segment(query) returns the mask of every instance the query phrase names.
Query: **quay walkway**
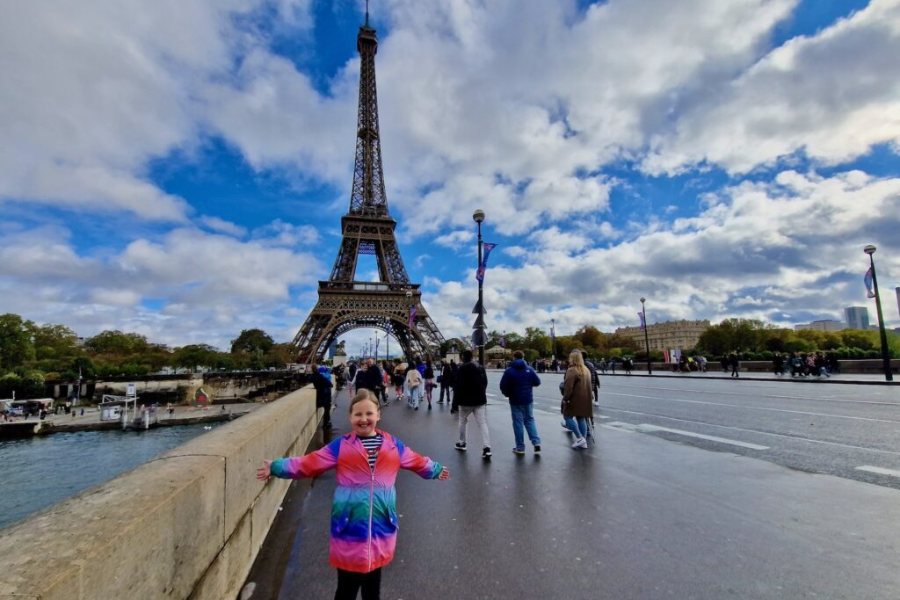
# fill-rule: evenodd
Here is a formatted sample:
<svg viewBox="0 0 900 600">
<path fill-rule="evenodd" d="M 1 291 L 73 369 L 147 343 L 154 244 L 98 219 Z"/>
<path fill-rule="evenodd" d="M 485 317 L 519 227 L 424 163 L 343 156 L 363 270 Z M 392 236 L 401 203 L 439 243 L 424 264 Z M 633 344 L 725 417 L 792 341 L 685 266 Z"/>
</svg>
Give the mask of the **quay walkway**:
<svg viewBox="0 0 900 600">
<path fill-rule="evenodd" d="M 900 542 L 900 490 L 846 478 L 791 469 L 754 456 L 754 450 L 743 449 L 743 454 L 700 448 L 598 422 L 595 446 L 575 452 L 549 399 L 535 414 L 543 452 L 515 456 L 508 406 L 496 388 L 500 372 L 490 372 L 488 417 L 493 458 L 482 460 L 477 426 L 469 423 L 469 452 L 456 452 L 457 424 L 445 403 L 410 411 L 403 402 L 390 402 L 379 426 L 401 438 L 408 446 L 448 466 L 452 477 L 446 482 L 422 480 L 410 473 L 400 473 L 397 486 L 400 527 L 396 557 L 383 573 L 382 597 L 403 600 L 473 599 L 663 600 L 782 599 L 789 598 L 896 600 L 900 584 L 895 563 Z M 240 595 L 240 600 L 283 600 L 331 598 L 337 577 L 327 562 L 331 500 L 335 485 L 333 471 L 314 480 L 293 482 Z M 347 390 L 338 394 L 334 436 L 347 433 Z M 550 399 L 557 380 L 547 373 L 540 391 Z"/>
</svg>

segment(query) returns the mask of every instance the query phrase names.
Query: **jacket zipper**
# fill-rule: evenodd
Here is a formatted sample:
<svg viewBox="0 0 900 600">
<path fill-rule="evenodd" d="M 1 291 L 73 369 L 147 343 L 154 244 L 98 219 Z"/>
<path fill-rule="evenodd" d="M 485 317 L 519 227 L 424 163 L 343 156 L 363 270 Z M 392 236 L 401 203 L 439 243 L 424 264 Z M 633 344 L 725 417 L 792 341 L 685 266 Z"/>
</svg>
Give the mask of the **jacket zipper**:
<svg viewBox="0 0 900 600">
<path fill-rule="evenodd" d="M 368 538 L 368 555 L 369 559 L 368 566 L 368 571 L 372 572 L 372 565 L 373 561 L 372 556 L 372 538 L 373 540 L 372 532 L 373 514 L 374 492 L 375 473 L 373 469 L 371 473 L 370 494 L 370 503 L 369 501 L 370 508 L 369 515 Z"/>
</svg>

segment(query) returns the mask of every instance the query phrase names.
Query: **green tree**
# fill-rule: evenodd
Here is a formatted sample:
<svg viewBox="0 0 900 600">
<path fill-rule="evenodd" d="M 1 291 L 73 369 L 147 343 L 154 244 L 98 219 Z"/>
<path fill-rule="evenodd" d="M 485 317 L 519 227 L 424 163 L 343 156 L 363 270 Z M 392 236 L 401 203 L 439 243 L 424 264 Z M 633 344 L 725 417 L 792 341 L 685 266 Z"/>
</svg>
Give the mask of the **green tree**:
<svg viewBox="0 0 900 600">
<path fill-rule="evenodd" d="M 23 320 L 19 315 L 8 313 L 0 316 L 0 371 L 9 371 L 35 358 L 35 349 L 33 340 L 35 327 L 31 321 Z"/>
<path fill-rule="evenodd" d="M 86 341 L 85 347 L 97 354 L 119 357 L 129 356 L 136 353 L 142 353 L 146 351 L 149 345 L 145 336 L 134 333 L 126 333 L 116 330 L 106 330 Z"/>
<path fill-rule="evenodd" d="M 272 337 L 260 329 L 250 329 L 241 331 L 240 335 L 231 342 L 231 354 L 244 353 L 251 354 L 259 350 L 264 355 L 272 349 L 275 343 Z"/>
<path fill-rule="evenodd" d="M 593 348 L 598 349 L 604 346 L 604 334 L 595 327 L 586 324 L 575 333 L 574 337 L 579 340 L 584 348 L 590 347 Z"/>
<path fill-rule="evenodd" d="M 214 348 L 206 344 L 194 344 L 181 347 L 175 351 L 175 365 L 195 370 L 201 366 L 212 366 L 218 353 Z"/>
<path fill-rule="evenodd" d="M 843 345 L 849 348 L 858 348 L 864 350 L 868 350 L 873 349 L 880 345 L 879 334 L 874 331 L 870 331 L 854 329 L 840 331 L 840 336 L 843 342 Z"/>
</svg>

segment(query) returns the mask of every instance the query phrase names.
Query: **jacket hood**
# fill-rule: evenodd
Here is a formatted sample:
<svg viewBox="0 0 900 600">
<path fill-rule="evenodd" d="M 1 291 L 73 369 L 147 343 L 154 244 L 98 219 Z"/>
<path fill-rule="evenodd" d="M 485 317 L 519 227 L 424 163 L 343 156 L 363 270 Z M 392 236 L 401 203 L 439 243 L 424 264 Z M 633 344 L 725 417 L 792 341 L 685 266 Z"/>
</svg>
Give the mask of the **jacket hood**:
<svg viewBox="0 0 900 600">
<path fill-rule="evenodd" d="M 528 365 L 524 359 L 515 359 L 510 363 L 510 367 L 518 369 L 523 369 L 527 368 Z"/>
</svg>

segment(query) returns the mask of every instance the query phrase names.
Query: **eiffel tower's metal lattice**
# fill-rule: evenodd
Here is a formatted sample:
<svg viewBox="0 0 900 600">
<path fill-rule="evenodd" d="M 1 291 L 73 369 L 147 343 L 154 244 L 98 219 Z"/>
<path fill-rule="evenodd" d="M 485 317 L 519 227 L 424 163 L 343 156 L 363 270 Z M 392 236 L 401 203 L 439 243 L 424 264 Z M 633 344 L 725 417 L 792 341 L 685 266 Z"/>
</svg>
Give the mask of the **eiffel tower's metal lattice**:
<svg viewBox="0 0 900 600">
<path fill-rule="evenodd" d="M 342 217 L 342 240 L 329 280 L 319 282 L 318 302 L 295 337 L 293 343 L 299 354 L 298 361 L 307 363 L 320 360 L 332 342 L 346 332 L 360 328 L 374 328 L 391 333 L 396 338 L 407 357 L 438 357 L 440 344 L 445 340 L 422 305 L 419 284 L 410 283 L 395 237 L 396 222 L 389 213 L 384 184 L 379 130 L 375 65 L 377 46 L 376 30 L 368 26 L 368 11 L 365 25 L 361 26 L 357 38 L 357 46 L 361 59 L 357 136 L 354 174 L 349 212 Z M 359 254 L 375 255 L 381 282 L 362 282 L 354 280 Z M 415 311 L 410 328 L 410 316 Z"/>
</svg>

